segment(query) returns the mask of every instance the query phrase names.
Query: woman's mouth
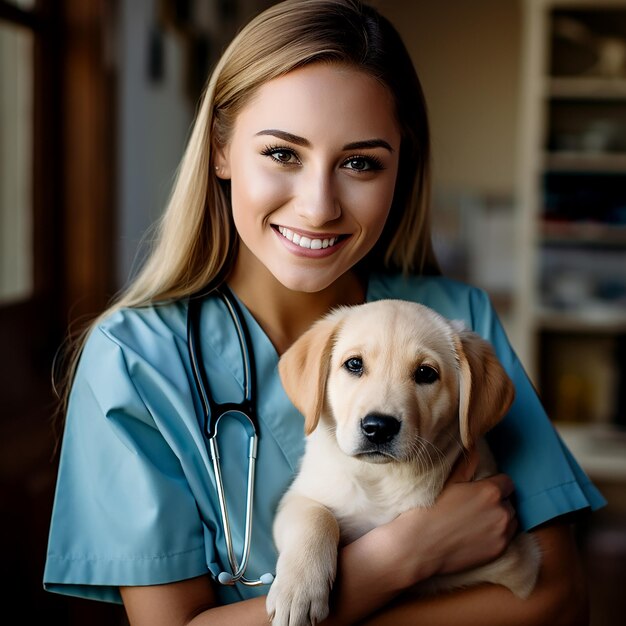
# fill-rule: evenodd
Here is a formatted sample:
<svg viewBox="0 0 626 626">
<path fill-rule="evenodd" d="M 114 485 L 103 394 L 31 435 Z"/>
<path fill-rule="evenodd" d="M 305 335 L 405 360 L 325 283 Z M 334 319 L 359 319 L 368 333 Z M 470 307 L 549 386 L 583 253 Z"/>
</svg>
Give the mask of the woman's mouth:
<svg viewBox="0 0 626 626">
<path fill-rule="evenodd" d="M 275 229 L 286 239 L 296 245 L 304 249 L 313 250 L 319 250 L 328 248 L 333 246 L 346 236 L 339 235 L 317 238 L 301 235 L 283 226 L 276 226 Z"/>
</svg>

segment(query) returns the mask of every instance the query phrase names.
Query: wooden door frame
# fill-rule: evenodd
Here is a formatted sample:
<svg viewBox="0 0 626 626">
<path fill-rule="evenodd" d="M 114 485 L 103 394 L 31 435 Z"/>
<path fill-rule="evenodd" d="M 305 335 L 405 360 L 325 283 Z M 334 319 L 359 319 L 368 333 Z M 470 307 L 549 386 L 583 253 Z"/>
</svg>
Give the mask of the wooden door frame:
<svg viewBox="0 0 626 626">
<path fill-rule="evenodd" d="M 106 34 L 117 0 L 37 0 L 33 10 L 21 10 L 11 3 L 0 0 L 0 22 L 13 24 L 34 33 L 33 190 L 33 292 L 30 298 L 11 304 L 0 304 L 0 405 L 0 487 L 6 496 L 0 503 L 0 527 L 9 578 L 1 577 L 10 602 L 29 614 L 29 621 L 70 626 L 87 623 L 96 626 L 121 623 L 119 607 L 74 599 L 44 592 L 41 584 L 56 473 L 55 434 L 51 421 L 56 406 L 50 380 L 53 357 L 71 326 L 75 328 L 104 309 L 114 290 L 113 240 L 115 225 L 115 72 L 108 59 Z"/>
<path fill-rule="evenodd" d="M 115 275 L 113 244 L 115 221 L 115 74 L 107 44 L 115 2 L 85 2 L 81 0 L 62 0 L 63 39 L 61 112 L 63 133 L 62 142 L 63 173 L 62 177 L 63 233 L 63 306 L 70 322 L 93 316 L 102 311 L 114 293 Z"/>
<path fill-rule="evenodd" d="M 67 328 L 74 328 L 103 310 L 116 289 L 113 244 L 115 228 L 115 75 L 106 50 L 106 38 L 116 1 L 86 2 L 82 0 L 38 0 L 33 11 L 22 10 L 5 1 L 0 0 L 0 21 L 13 23 L 34 33 L 33 192 L 33 292 L 31 298 L 15 303 L 0 305 L 0 345 L 14 345 L 20 353 L 20 341 L 35 345 L 34 351 L 46 361 L 52 348 L 62 340 Z M 25 390 L 28 373 L 23 373 L 15 384 L 2 391 L 9 397 L 20 397 Z"/>
</svg>

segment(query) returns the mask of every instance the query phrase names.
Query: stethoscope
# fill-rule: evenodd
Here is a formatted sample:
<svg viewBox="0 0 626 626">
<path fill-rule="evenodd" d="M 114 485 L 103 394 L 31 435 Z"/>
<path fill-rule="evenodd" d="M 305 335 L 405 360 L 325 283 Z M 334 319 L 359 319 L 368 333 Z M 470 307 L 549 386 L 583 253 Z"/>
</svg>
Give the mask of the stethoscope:
<svg viewBox="0 0 626 626">
<path fill-rule="evenodd" d="M 267 572 L 254 581 L 244 578 L 250 555 L 256 458 L 258 435 L 254 402 L 255 366 L 248 329 L 239 306 L 230 290 L 225 286 L 212 292 L 221 299 L 229 313 L 236 329 L 242 356 L 244 399 L 240 402 L 217 403 L 209 392 L 200 347 L 200 316 L 202 297 L 196 295 L 189 298 L 187 318 L 187 337 L 189 354 L 193 376 L 203 410 L 204 433 L 208 442 L 209 452 L 212 461 L 224 535 L 231 572 L 222 571 L 217 577 L 218 582 L 225 585 L 234 585 L 237 581 L 248 586 L 259 586 L 273 583 L 274 576 Z M 244 540 L 241 558 L 238 560 L 234 552 L 231 529 L 225 497 L 217 438 L 218 425 L 225 415 L 231 415 L 243 426 L 249 438 L 248 451 L 248 467 Z"/>
</svg>

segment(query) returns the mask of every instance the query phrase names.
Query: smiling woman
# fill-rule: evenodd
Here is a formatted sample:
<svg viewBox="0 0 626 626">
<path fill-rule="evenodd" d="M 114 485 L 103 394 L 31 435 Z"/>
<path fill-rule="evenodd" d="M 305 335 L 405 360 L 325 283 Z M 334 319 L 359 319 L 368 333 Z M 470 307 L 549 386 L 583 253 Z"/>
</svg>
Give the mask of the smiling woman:
<svg viewBox="0 0 626 626">
<path fill-rule="evenodd" d="M 271 529 L 278 503 L 292 481 L 303 454 L 305 420 L 296 407 L 313 398 L 318 413 L 328 400 L 315 383 L 300 385 L 294 404 L 285 394 L 277 369 L 279 356 L 303 336 L 302 355 L 324 352 L 326 344 L 307 340 L 306 329 L 329 311 L 355 304 L 391 298 L 424 303 L 448 318 L 459 319 L 490 343 L 516 388 L 516 401 L 497 429 L 494 451 L 503 473 L 471 483 L 475 467 L 468 436 L 447 441 L 455 452 L 471 460 L 457 469 L 431 508 L 410 510 L 371 529 L 340 548 L 330 622 L 498 624 L 573 624 L 584 618 L 585 596 L 569 529 L 557 517 L 602 505 L 603 499 L 556 436 L 484 292 L 439 276 L 429 233 L 429 133 L 421 85 L 397 32 L 376 10 L 356 0 L 285 0 L 253 19 L 231 43 L 209 79 L 153 253 L 132 286 L 91 328 L 73 373 L 45 576 L 47 589 L 124 603 L 133 626 L 267 623 L 268 611 L 275 624 L 309 624 L 311 613 L 273 615 L 263 585 L 278 565 Z M 518 527 L 533 532 L 545 554 L 537 590 L 524 602 L 497 584 L 428 599 L 405 599 L 404 592 L 418 582 L 485 563 L 503 553 Z M 234 419 L 225 419 L 220 429 L 219 454 L 224 490 L 210 458 L 218 456 L 204 429 L 203 395 L 194 389 L 188 331 L 190 302 L 197 324 L 207 386 L 217 404 L 233 403 L 250 389 L 241 367 L 254 358 L 256 397 L 250 402 L 258 425 L 258 440 L 251 446 Z M 437 363 L 407 354 L 414 366 L 404 386 L 436 390 Z M 249 332 L 248 357 L 217 288 L 231 289 Z M 253 585 L 232 582 L 237 576 L 220 576 L 243 550 L 249 532 L 252 548 L 243 568 Z M 353 381 L 366 382 L 367 363 L 353 345 L 340 361 L 355 371 Z M 257 457 L 254 500 L 246 498 L 248 459 Z M 309 361 L 298 357 L 290 365 L 308 381 Z M 395 427 L 411 436 L 406 414 L 400 406 Z M 354 332 L 365 337 L 382 320 L 376 316 Z M 453 355 L 448 375 L 462 377 L 462 366 Z M 225 510 L 234 530 L 232 543 L 222 523 Z M 517 510 L 509 502 L 514 480 L 517 491 Z M 294 558 L 307 564 L 307 551 L 296 549 Z M 414 351 L 412 342 L 402 341 L 401 350 Z M 318 513 L 303 501 L 301 512 Z M 255 524 L 246 523 L 251 508 Z"/>
</svg>

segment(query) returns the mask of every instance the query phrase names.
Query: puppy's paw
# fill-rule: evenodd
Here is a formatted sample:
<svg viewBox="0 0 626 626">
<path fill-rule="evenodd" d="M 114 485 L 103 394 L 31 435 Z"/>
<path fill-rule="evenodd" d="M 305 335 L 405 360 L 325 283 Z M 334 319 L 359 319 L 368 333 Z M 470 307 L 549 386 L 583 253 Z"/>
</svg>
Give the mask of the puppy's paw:
<svg viewBox="0 0 626 626">
<path fill-rule="evenodd" d="M 266 609 L 273 626 L 313 626 L 327 618 L 329 611 L 329 596 L 336 572 L 336 554 L 334 559 L 325 562 L 314 558 L 305 559 L 300 555 L 281 554 L 277 563 L 276 578 L 271 587 L 266 600 Z"/>
</svg>

